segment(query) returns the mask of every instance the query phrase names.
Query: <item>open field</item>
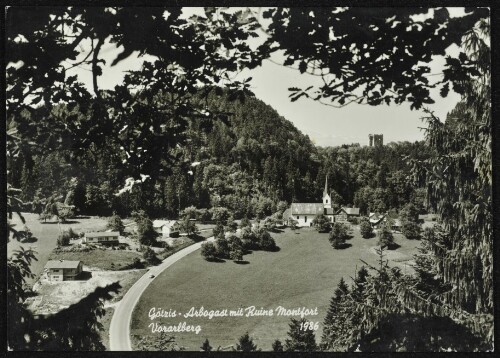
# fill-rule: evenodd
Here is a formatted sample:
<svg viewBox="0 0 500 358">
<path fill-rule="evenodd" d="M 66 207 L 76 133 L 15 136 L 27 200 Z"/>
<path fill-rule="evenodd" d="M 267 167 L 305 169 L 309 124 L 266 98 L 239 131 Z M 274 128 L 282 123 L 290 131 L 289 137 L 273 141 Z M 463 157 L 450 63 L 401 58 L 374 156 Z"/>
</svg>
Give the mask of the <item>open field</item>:
<svg viewBox="0 0 500 358">
<path fill-rule="evenodd" d="M 14 250 L 18 250 L 21 245 L 26 249 L 30 247 L 35 249 L 38 261 L 33 261 L 31 265 L 32 272 L 37 276 L 33 279 L 27 279 L 28 283 L 32 283 L 36 281 L 38 277 L 43 271 L 43 269 L 51 254 L 53 249 L 57 246 L 57 239 L 61 230 L 66 230 L 71 227 L 75 232 L 84 231 L 104 230 L 107 222 L 105 218 L 94 217 L 90 217 L 70 219 L 68 223 L 62 224 L 55 222 L 49 222 L 43 223 L 38 220 L 38 214 L 28 213 L 23 213 L 27 225 L 33 234 L 34 238 L 33 242 L 27 243 L 21 243 L 11 238 L 7 246 L 7 257 L 11 256 Z M 20 230 L 24 227 L 17 215 L 13 215 L 12 223 L 16 224 L 15 228 Z"/>
<path fill-rule="evenodd" d="M 198 250 L 177 262 L 156 278 L 144 292 L 133 313 L 131 328 L 133 346 L 137 341 L 135 335 L 153 335 L 159 338 L 159 333 L 152 333 L 148 325 L 153 322 L 169 326 L 184 322 L 188 325 L 201 326 L 201 332 L 197 335 L 191 332 L 174 333 L 177 343 L 189 350 L 197 351 L 206 337 L 214 348 L 234 344 L 240 336 L 247 332 L 254 338 L 254 342 L 264 351 L 271 350 L 271 344 L 276 339 L 285 340 L 290 318 L 285 316 L 233 317 L 198 318 L 194 317 L 159 318 L 153 321 L 149 319 L 148 314 L 151 308 L 171 309 L 184 314 L 192 307 L 198 308 L 202 306 L 208 310 L 224 309 L 233 310 L 250 306 L 267 309 L 282 306 L 288 308 L 304 307 L 318 310 L 318 316 L 307 316 L 312 321 L 320 323 L 316 336 L 318 342 L 321 335 L 322 324 L 331 296 L 341 276 L 349 282 L 361 265 L 360 258 L 371 264 L 376 264 L 378 257 L 373 249 L 376 245 L 377 238 L 361 239 L 358 228 L 354 229 L 354 237 L 347 242 L 353 246 L 342 250 L 333 250 L 328 241 L 328 234 L 319 234 L 311 228 L 303 228 L 294 233 L 287 228 L 284 233 L 272 234 L 281 250 L 277 252 L 256 251 L 244 257 L 246 264 L 237 264 L 231 261 L 217 263 L 204 261 Z M 399 234 L 395 234 L 395 242 L 401 246 L 387 255 L 391 265 L 398 265 L 404 269 L 420 242 L 406 240 Z"/>
<path fill-rule="evenodd" d="M 85 252 L 63 252 L 53 253 L 50 255 L 50 259 L 59 260 L 81 260 L 85 266 L 91 267 L 95 269 L 106 270 L 118 270 L 133 262 L 135 258 L 142 259 L 142 254 L 134 251 L 124 250 L 113 250 L 109 248 L 105 249 L 97 248 L 93 250 Z"/>
</svg>

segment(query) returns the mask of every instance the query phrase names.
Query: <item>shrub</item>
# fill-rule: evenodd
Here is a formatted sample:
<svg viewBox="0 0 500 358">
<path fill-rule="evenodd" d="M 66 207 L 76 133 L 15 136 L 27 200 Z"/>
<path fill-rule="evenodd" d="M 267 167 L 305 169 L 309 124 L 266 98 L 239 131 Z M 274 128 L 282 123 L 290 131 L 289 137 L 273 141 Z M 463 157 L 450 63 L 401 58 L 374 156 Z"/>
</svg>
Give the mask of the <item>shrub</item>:
<svg viewBox="0 0 500 358">
<path fill-rule="evenodd" d="M 371 225 L 368 221 L 362 221 L 360 224 L 360 233 L 363 238 L 367 239 L 372 237 L 373 235 L 373 229 Z"/>
<path fill-rule="evenodd" d="M 333 224 L 332 229 L 329 236 L 329 240 L 335 250 L 343 247 L 348 237 L 348 230 L 346 225 L 342 223 L 337 222 Z"/>
<path fill-rule="evenodd" d="M 257 237 L 250 227 L 246 227 L 242 228 L 241 233 L 241 239 L 243 246 L 244 250 L 250 250 L 257 249 L 259 246 L 258 239 Z"/>
<path fill-rule="evenodd" d="M 217 249 L 213 242 L 206 242 L 202 244 L 201 249 L 201 255 L 208 261 L 212 261 L 216 259 L 217 255 Z"/>
<path fill-rule="evenodd" d="M 200 348 L 202 351 L 208 352 L 212 351 L 213 348 L 212 347 L 210 344 L 208 339 L 206 339 L 203 344 Z"/>
<path fill-rule="evenodd" d="M 236 222 L 232 220 L 228 220 L 225 227 L 224 228 L 226 232 L 236 232 L 238 226 Z"/>
<path fill-rule="evenodd" d="M 185 233 L 189 236 L 195 234 L 197 231 L 197 227 L 195 223 L 187 217 L 180 222 L 179 229 Z"/>
<path fill-rule="evenodd" d="M 120 217 L 116 213 L 108 219 L 107 228 L 107 229 L 111 229 L 112 231 L 116 231 L 120 233 L 121 234 L 123 234 L 125 227 Z"/>
<path fill-rule="evenodd" d="M 141 211 L 137 214 L 135 219 L 137 224 L 137 234 L 140 244 L 145 245 L 153 245 L 156 240 L 157 234 L 153 227 L 152 221 Z"/>
<path fill-rule="evenodd" d="M 67 235 L 68 235 L 70 239 L 75 239 L 79 238 L 79 234 L 74 231 L 70 226 L 67 231 Z"/>
<path fill-rule="evenodd" d="M 216 239 L 217 255 L 218 257 L 225 258 L 229 258 L 230 254 L 230 249 L 228 241 L 225 237 L 220 237 Z"/>
<path fill-rule="evenodd" d="M 247 227 L 251 227 L 251 223 L 250 220 L 246 217 L 244 217 L 240 222 L 239 227 L 243 229 L 243 228 Z"/>
<path fill-rule="evenodd" d="M 206 209 L 199 209 L 198 212 L 198 221 L 199 219 L 201 223 L 205 224 L 212 220 L 212 216 L 210 211 Z"/>
<path fill-rule="evenodd" d="M 404 236 L 408 239 L 412 240 L 416 239 L 420 239 L 421 231 L 420 225 L 418 223 L 410 221 L 407 221 L 402 223 L 402 232 Z"/>
<path fill-rule="evenodd" d="M 143 255 L 143 257 L 149 265 L 157 265 L 160 261 L 153 250 L 149 247 L 148 247 L 144 250 Z"/>
<path fill-rule="evenodd" d="M 247 352 L 253 352 L 257 351 L 257 346 L 253 343 L 253 339 L 250 337 L 248 333 L 245 333 L 244 335 L 240 337 L 238 342 L 236 346 L 236 350 L 238 351 Z"/>
<path fill-rule="evenodd" d="M 241 248 L 232 248 L 230 252 L 230 259 L 234 261 L 241 261 L 243 258 L 243 252 Z"/>
<path fill-rule="evenodd" d="M 273 352 L 283 352 L 284 350 L 283 344 L 282 344 L 280 340 L 276 339 L 272 344 L 272 348 Z"/>
<path fill-rule="evenodd" d="M 331 225 L 330 221 L 328 219 L 325 215 L 321 214 L 318 214 L 313 220 L 313 226 L 315 227 L 318 232 L 326 232 L 330 231 Z"/>
<path fill-rule="evenodd" d="M 219 224 L 223 224 L 226 223 L 230 216 L 230 213 L 228 209 L 224 207 L 215 207 L 211 209 L 210 208 L 212 218 L 215 222 Z"/>
<path fill-rule="evenodd" d="M 141 269 L 144 268 L 144 263 L 137 257 L 135 258 L 134 258 L 133 262 L 129 264 L 122 267 L 121 270 L 137 269 Z"/>
<path fill-rule="evenodd" d="M 60 246 L 68 246 L 70 243 L 70 238 L 67 232 L 63 232 L 59 237 L 57 240 L 57 245 Z"/>
<path fill-rule="evenodd" d="M 224 237 L 224 228 L 222 224 L 218 223 L 213 229 L 213 235 L 215 238 Z"/>
<path fill-rule="evenodd" d="M 259 245 L 262 250 L 269 251 L 275 251 L 277 248 L 275 241 L 270 234 L 266 230 L 262 230 L 259 237 Z"/>
<path fill-rule="evenodd" d="M 388 226 L 384 225 L 379 229 L 378 233 L 379 241 L 378 240 L 378 245 L 382 247 L 390 247 L 394 245 L 394 238 L 392 232 Z"/>
</svg>

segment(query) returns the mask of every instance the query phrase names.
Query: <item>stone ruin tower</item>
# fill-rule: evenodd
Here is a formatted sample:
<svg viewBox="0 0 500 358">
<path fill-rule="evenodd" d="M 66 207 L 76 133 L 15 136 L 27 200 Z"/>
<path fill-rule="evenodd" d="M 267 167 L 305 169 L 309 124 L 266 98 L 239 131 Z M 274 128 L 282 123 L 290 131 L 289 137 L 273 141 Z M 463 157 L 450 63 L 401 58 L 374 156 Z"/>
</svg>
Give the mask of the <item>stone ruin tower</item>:
<svg viewBox="0 0 500 358">
<path fill-rule="evenodd" d="M 372 147 L 372 146 L 379 147 L 383 146 L 383 134 L 369 134 L 369 146 Z"/>
</svg>

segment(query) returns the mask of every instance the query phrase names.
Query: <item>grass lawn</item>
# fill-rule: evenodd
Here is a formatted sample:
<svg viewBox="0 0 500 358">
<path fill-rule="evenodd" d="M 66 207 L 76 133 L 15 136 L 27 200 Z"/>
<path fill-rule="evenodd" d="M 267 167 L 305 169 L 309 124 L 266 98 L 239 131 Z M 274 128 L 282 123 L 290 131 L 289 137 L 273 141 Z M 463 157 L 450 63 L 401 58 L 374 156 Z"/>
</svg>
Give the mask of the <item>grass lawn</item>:
<svg viewBox="0 0 500 358">
<path fill-rule="evenodd" d="M 159 333 L 152 333 L 148 326 L 152 321 L 165 325 L 175 325 L 184 321 L 189 325 L 200 325 L 202 329 L 198 336 L 193 332 L 174 333 L 177 343 L 189 350 L 197 351 L 206 337 L 214 348 L 234 344 L 241 335 L 248 332 L 258 347 L 265 351 L 271 350 L 271 344 L 277 338 L 283 342 L 287 337 L 288 325 L 291 318 L 282 316 L 246 317 L 186 318 L 161 318 L 151 321 L 147 314 L 152 307 L 175 310 L 184 314 L 192 307 L 198 308 L 202 306 L 206 309 L 235 309 L 253 306 L 266 309 L 275 308 L 279 305 L 288 308 L 304 307 L 318 310 L 318 316 L 309 316 L 311 321 L 320 322 L 316 337 L 319 344 L 322 328 L 322 322 L 325 316 L 329 301 L 340 278 L 344 277 L 348 282 L 362 264 L 360 258 L 371 264 L 376 264 L 378 258 L 373 249 L 377 242 L 377 238 L 361 239 L 358 228 L 354 229 L 354 237 L 348 241 L 352 246 L 342 250 L 333 250 L 328 240 L 328 234 L 319 234 L 309 227 L 293 232 L 287 229 L 282 233 L 272 234 L 281 250 L 277 252 L 267 252 L 257 251 L 243 257 L 247 264 L 237 264 L 231 261 L 217 263 L 205 261 L 197 251 L 185 257 L 157 277 L 144 292 L 133 313 L 131 328 L 133 346 L 136 341 L 135 335 L 141 336 L 148 335 L 159 337 Z M 391 265 L 403 265 L 416 250 L 419 242 L 407 240 L 397 233 L 394 240 L 401 246 L 390 254 L 398 261 L 391 261 Z"/>
<path fill-rule="evenodd" d="M 11 256 L 14 250 L 19 249 L 20 245 L 27 249 L 32 246 L 36 252 L 37 261 L 32 262 L 31 267 L 32 271 L 37 277 L 33 279 L 27 279 L 27 283 L 33 283 L 43 271 L 43 269 L 51 254 L 53 249 L 57 246 L 57 239 L 61 230 L 67 230 L 71 227 L 76 232 L 82 231 L 99 230 L 103 230 L 107 223 L 106 218 L 90 217 L 70 219 L 69 223 L 62 224 L 58 225 L 57 222 L 49 222 L 43 223 L 38 220 L 38 214 L 28 213 L 23 213 L 27 225 L 33 234 L 34 238 L 31 243 L 21 243 L 11 238 L 7 246 L 7 257 Z M 23 225 L 17 215 L 13 215 L 12 223 L 16 224 L 15 228 L 22 231 Z"/>
<path fill-rule="evenodd" d="M 105 270 L 118 270 L 127 265 L 133 262 L 134 258 L 142 258 L 142 254 L 138 252 L 123 250 L 99 249 L 95 249 L 87 252 L 65 252 L 53 253 L 50 255 L 50 259 L 57 260 L 61 259 L 64 260 L 81 260 L 84 266 Z"/>
</svg>

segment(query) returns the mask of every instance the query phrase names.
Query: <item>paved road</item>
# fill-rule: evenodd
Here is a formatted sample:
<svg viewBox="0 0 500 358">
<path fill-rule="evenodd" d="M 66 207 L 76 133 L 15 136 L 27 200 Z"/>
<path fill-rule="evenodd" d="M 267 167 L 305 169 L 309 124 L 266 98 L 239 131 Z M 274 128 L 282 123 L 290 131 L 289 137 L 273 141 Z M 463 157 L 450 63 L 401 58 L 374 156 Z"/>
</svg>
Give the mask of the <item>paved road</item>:
<svg viewBox="0 0 500 358">
<path fill-rule="evenodd" d="M 162 272 L 180 259 L 193 252 L 201 248 L 202 243 L 215 240 L 211 237 L 203 241 L 196 243 L 181 250 L 164 260 L 160 265 L 153 267 L 134 284 L 127 292 L 122 299 L 117 305 L 111 321 L 109 334 L 111 351 L 132 351 L 130 335 L 130 326 L 132 313 L 142 294 L 151 282 Z M 155 275 L 155 278 L 150 278 L 151 274 Z"/>
</svg>

